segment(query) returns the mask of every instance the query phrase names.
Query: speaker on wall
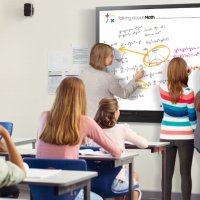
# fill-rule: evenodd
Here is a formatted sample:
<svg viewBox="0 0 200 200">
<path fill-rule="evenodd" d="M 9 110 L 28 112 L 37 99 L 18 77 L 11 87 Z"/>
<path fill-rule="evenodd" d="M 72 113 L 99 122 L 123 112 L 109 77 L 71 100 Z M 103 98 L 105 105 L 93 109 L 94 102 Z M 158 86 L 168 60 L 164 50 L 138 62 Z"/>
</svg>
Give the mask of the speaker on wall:
<svg viewBox="0 0 200 200">
<path fill-rule="evenodd" d="M 34 9 L 33 4 L 29 3 L 25 3 L 24 6 L 24 16 L 33 16 L 34 12 Z"/>
</svg>

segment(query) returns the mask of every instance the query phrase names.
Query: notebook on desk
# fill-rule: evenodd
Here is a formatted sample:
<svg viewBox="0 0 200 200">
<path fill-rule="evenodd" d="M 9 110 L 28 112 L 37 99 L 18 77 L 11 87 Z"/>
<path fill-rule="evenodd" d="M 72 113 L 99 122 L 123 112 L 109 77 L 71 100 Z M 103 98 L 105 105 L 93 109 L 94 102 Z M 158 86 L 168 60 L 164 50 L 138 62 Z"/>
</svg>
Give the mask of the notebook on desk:
<svg viewBox="0 0 200 200">
<path fill-rule="evenodd" d="M 29 178 L 44 178 L 55 175 L 62 171 L 61 169 L 41 169 L 33 168 L 29 168 L 27 171 L 26 177 Z"/>
<path fill-rule="evenodd" d="M 134 143 L 127 141 L 125 141 L 124 144 L 136 145 Z"/>
<path fill-rule="evenodd" d="M 80 149 L 79 151 L 79 155 L 87 155 L 102 156 L 112 156 L 108 153 L 104 152 L 100 150 L 99 151 L 95 151 L 91 149 Z"/>
</svg>

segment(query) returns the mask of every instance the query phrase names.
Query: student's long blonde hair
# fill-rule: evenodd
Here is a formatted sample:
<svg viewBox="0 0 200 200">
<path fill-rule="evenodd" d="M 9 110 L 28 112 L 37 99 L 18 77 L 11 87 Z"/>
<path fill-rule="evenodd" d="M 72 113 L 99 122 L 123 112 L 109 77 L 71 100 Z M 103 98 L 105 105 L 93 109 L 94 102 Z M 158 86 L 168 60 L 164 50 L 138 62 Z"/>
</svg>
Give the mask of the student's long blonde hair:
<svg viewBox="0 0 200 200">
<path fill-rule="evenodd" d="M 47 118 L 46 125 L 40 137 L 41 140 L 48 143 L 60 145 L 75 145 L 81 142 L 80 133 L 79 135 L 80 130 L 81 116 L 86 114 L 86 100 L 85 87 L 81 79 L 74 77 L 70 77 L 63 79 L 58 88 L 56 93 L 56 97 L 52 108 L 49 113 Z"/>
<path fill-rule="evenodd" d="M 183 58 L 179 57 L 174 57 L 169 63 L 167 74 L 168 80 L 168 86 L 169 92 L 171 99 L 172 103 L 177 103 L 183 93 L 183 87 L 187 87 L 188 85 L 188 74 L 187 69 L 188 69 L 186 61 Z"/>
<path fill-rule="evenodd" d="M 111 50 L 112 52 L 112 47 L 110 45 L 102 43 L 98 43 L 94 45 L 91 50 L 90 55 L 90 65 L 94 68 L 98 70 L 105 70 L 103 69 L 107 66 L 105 66 L 105 59 L 109 54 Z"/>
</svg>

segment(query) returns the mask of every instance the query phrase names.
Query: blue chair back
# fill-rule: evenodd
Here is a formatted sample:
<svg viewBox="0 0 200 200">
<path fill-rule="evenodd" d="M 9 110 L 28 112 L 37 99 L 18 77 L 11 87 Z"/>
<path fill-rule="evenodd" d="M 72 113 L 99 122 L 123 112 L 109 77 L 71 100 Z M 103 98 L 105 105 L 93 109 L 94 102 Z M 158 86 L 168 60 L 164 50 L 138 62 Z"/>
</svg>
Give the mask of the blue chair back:
<svg viewBox="0 0 200 200">
<path fill-rule="evenodd" d="M 103 198 L 113 198 L 123 196 L 129 193 L 129 189 L 126 189 L 122 191 L 113 191 L 112 188 L 112 184 L 115 178 L 118 174 L 122 168 L 122 166 L 116 167 L 114 169 L 112 161 L 99 161 L 87 160 L 87 166 L 89 171 L 96 171 L 98 172 L 98 176 L 92 179 L 91 182 L 91 191 L 96 193 L 102 197 Z M 95 151 L 99 150 L 99 147 L 83 146 L 81 146 L 81 149 L 88 149 L 86 148 L 92 149 Z M 133 186 L 133 189 L 135 189 L 139 187 L 139 185 L 138 184 Z"/>
<path fill-rule="evenodd" d="M 10 134 L 11 135 L 12 135 L 13 127 L 13 123 L 11 122 L 0 122 L 0 126 L 1 124 L 6 130 L 7 128 L 7 130 Z"/>
<path fill-rule="evenodd" d="M 13 123 L 11 122 L 0 122 L 0 126 L 1 124 L 6 130 L 7 128 L 8 133 L 9 131 L 10 137 L 12 135 L 13 127 Z M 0 136 L 0 141 L 2 137 L 3 136 Z"/>
<path fill-rule="evenodd" d="M 79 159 L 50 159 L 34 158 L 26 157 L 22 160 L 28 164 L 30 168 L 35 168 L 46 169 L 50 168 L 68 170 L 77 170 L 86 171 L 87 169 L 87 165 L 85 160 Z M 71 200 L 75 199 L 80 190 L 81 189 L 76 190 L 72 192 L 57 196 L 54 193 L 54 188 L 50 186 L 46 186 L 36 185 L 29 184 L 29 186 L 31 194 L 31 199 L 34 200 Z"/>
</svg>

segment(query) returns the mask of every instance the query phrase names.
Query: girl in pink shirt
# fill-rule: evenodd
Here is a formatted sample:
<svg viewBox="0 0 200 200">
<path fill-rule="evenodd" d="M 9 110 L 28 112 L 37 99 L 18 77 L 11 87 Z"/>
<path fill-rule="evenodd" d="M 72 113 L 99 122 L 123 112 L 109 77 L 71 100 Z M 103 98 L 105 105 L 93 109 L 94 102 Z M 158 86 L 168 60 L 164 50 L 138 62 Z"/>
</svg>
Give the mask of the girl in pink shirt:
<svg viewBox="0 0 200 200">
<path fill-rule="evenodd" d="M 78 158 L 80 145 L 83 143 L 86 136 L 93 139 L 97 143 L 101 146 L 113 156 L 118 157 L 121 155 L 122 151 L 111 139 L 104 134 L 103 130 L 99 127 L 95 121 L 86 115 L 86 99 L 85 88 L 83 83 L 81 79 L 74 77 L 67 77 L 62 81 L 57 90 L 56 97 L 53 105 L 50 111 L 44 112 L 41 114 L 39 130 L 38 131 L 39 139 L 37 145 L 36 157 L 41 158 L 57 158 L 76 159 Z"/>
<path fill-rule="evenodd" d="M 103 131 L 98 125 L 95 121 L 86 115 L 86 100 L 85 87 L 83 83 L 79 78 L 73 77 L 66 77 L 60 84 L 58 88 L 56 93 L 56 97 L 53 105 L 50 111 L 42 112 L 40 119 L 40 123 L 38 131 L 39 138 L 37 142 L 36 155 L 37 158 L 55 158 L 78 159 L 80 145 L 83 143 L 86 136 L 92 139 L 101 146 L 113 156 L 118 157 L 121 155 L 122 151 L 110 138 L 105 135 Z M 98 200 L 103 198 L 91 192 L 91 199 Z M 76 198 L 77 199 L 82 199 L 82 190 Z"/>
</svg>

